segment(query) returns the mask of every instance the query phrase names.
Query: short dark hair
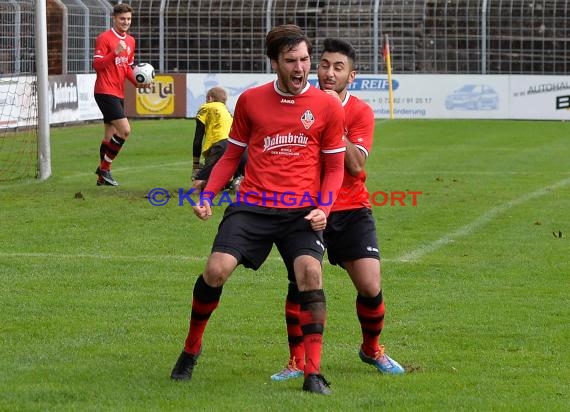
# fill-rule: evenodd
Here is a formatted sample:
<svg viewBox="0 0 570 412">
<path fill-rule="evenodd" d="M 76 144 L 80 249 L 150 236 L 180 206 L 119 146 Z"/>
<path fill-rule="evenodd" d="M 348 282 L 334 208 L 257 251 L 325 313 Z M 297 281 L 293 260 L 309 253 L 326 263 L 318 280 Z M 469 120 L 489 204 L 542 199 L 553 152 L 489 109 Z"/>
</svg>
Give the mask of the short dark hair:
<svg viewBox="0 0 570 412">
<path fill-rule="evenodd" d="M 113 8 L 113 16 L 114 16 L 125 13 L 133 13 L 133 9 L 129 4 L 123 3 L 118 3 L 120 4 L 116 4 Z"/>
<path fill-rule="evenodd" d="M 349 59 L 352 66 L 354 67 L 356 60 L 356 51 L 354 47 L 348 42 L 341 39 L 333 38 L 326 38 L 323 43 L 323 52 L 336 53 L 340 53 L 344 55 Z"/>
<path fill-rule="evenodd" d="M 272 60 L 278 60 L 279 54 L 288 51 L 292 49 L 302 42 L 306 43 L 309 55 L 311 55 L 313 47 L 311 42 L 304 32 L 299 26 L 291 24 L 286 24 L 284 25 L 277 26 L 270 30 L 266 36 L 266 56 Z"/>
</svg>

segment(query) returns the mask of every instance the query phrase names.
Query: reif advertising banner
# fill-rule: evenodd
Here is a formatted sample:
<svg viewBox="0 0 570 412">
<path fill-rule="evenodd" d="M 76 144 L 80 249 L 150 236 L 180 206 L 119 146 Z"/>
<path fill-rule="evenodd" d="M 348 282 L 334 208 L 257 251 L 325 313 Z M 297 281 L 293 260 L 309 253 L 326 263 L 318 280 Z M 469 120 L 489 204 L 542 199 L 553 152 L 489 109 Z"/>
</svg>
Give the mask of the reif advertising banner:
<svg viewBox="0 0 570 412">
<path fill-rule="evenodd" d="M 400 75 L 394 75 L 392 79 L 394 102 L 394 117 L 407 119 L 422 118 L 447 118 L 480 119 L 504 118 L 508 117 L 508 78 L 499 76 Z M 373 109 L 377 118 L 388 118 L 390 113 L 389 98 L 389 85 L 387 76 L 363 76 L 358 76 L 349 89 L 351 93 L 367 102 Z"/>
<path fill-rule="evenodd" d="M 570 120 L 570 92 L 569 79 L 561 76 L 519 76 L 497 75 L 394 75 L 392 79 L 395 118 L 410 119 L 547 119 Z M 254 75 L 250 74 L 187 74 L 187 117 L 195 117 L 199 106 L 204 103 L 207 90 L 214 86 L 220 86 L 226 89 L 229 95 L 227 106 L 233 114 L 237 99 L 244 90 L 273 80 L 277 77 L 273 74 Z M 367 102 L 372 107 L 376 118 L 389 118 L 390 106 L 389 83 L 386 75 L 357 75 L 356 79 L 349 89 L 351 93 Z M 316 75 L 311 75 L 308 81 L 314 85 L 318 85 Z"/>
</svg>

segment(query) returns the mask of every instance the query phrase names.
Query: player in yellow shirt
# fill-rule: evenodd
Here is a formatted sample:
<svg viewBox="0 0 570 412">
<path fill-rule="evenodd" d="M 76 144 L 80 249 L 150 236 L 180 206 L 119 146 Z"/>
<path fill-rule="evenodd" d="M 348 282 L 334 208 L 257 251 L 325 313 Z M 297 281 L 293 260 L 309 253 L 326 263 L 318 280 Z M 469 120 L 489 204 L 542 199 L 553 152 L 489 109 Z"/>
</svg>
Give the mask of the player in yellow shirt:
<svg viewBox="0 0 570 412">
<path fill-rule="evenodd" d="M 226 149 L 228 136 L 232 123 L 233 119 L 226 105 L 227 99 L 227 92 L 221 87 L 214 87 L 209 89 L 206 95 L 206 102 L 199 109 L 196 118 L 196 126 L 193 145 L 193 167 L 192 171 L 193 187 L 201 191 L 205 186 L 214 166 L 222 156 Z M 246 159 L 244 155 L 233 179 L 232 185 L 235 190 L 238 190 L 239 184 L 243 178 Z M 203 156 L 205 164 L 201 165 L 200 160 Z"/>
</svg>

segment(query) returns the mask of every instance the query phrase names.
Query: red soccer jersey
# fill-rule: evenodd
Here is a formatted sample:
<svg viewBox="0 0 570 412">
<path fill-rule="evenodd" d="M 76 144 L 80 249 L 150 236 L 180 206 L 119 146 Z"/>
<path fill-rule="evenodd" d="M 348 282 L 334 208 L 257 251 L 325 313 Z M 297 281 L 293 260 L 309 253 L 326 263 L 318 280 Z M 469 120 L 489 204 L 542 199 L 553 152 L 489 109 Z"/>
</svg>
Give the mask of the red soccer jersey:
<svg viewBox="0 0 570 412">
<path fill-rule="evenodd" d="M 302 93 L 293 96 L 279 91 L 276 81 L 246 91 L 241 94 L 236 105 L 232 127 L 229 134 L 229 141 L 248 149 L 248 158 L 244 179 L 240 187 L 241 202 L 267 207 L 286 208 L 310 207 L 320 203 L 326 203 L 328 194 L 320 194 L 322 163 L 321 156 L 345 151 L 344 132 L 344 115 L 343 110 L 337 99 L 308 84 Z"/>
<path fill-rule="evenodd" d="M 125 98 L 124 83 L 126 78 L 136 85 L 131 67 L 134 62 L 135 42 L 134 38 L 128 34 L 119 35 L 113 28 L 100 34 L 96 40 L 93 66 L 97 73 L 97 77 L 94 89 L 95 94 L 106 94 L 115 96 L 121 98 Z M 115 51 L 118 45 L 121 40 L 125 42 L 127 46 L 126 50 L 122 51 L 119 55 L 115 55 Z"/>
<path fill-rule="evenodd" d="M 373 111 L 367 103 L 348 93 L 343 103 L 345 114 L 345 119 L 347 130 L 347 139 L 368 157 L 373 141 L 375 120 Z M 337 201 L 334 204 L 331 212 L 355 209 L 363 207 L 370 208 L 369 193 L 365 185 L 366 175 L 364 170 L 356 176 L 349 174 L 345 168 L 343 183 L 338 195 Z"/>
</svg>

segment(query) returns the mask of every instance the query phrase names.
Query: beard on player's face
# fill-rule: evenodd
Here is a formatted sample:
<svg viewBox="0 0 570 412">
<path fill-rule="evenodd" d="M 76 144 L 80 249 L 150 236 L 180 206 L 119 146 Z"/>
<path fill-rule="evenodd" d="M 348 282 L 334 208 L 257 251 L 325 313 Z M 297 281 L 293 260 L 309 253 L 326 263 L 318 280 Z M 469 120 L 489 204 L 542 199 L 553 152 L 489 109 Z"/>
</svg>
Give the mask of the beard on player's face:
<svg viewBox="0 0 570 412">
<path fill-rule="evenodd" d="M 333 90 L 339 94 L 345 90 L 348 84 L 348 76 L 340 76 L 336 75 L 334 76 L 322 75 L 318 75 L 318 81 L 320 89 L 325 90 Z"/>
<path fill-rule="evenodd" d="M 281 91 L 295 95 L 301 93 L 306 86 L 311 66 L 311 59 L 306 44 L 303 42 L 295 46 L 280 53 L 277 60 L 271 60 L 271 64 L 278 76 L 278 85 Z"/>
<path fill-rule="evenodd" d="M 300 93 L 306 87 L 310 65 L 306 67 L 302 65 L 291 69 L 285 65 L 284 67 L 277 64 L 276 69 L 278 77 L 278 86 L 281 91 L 295 95 Z"/>
</svg>

